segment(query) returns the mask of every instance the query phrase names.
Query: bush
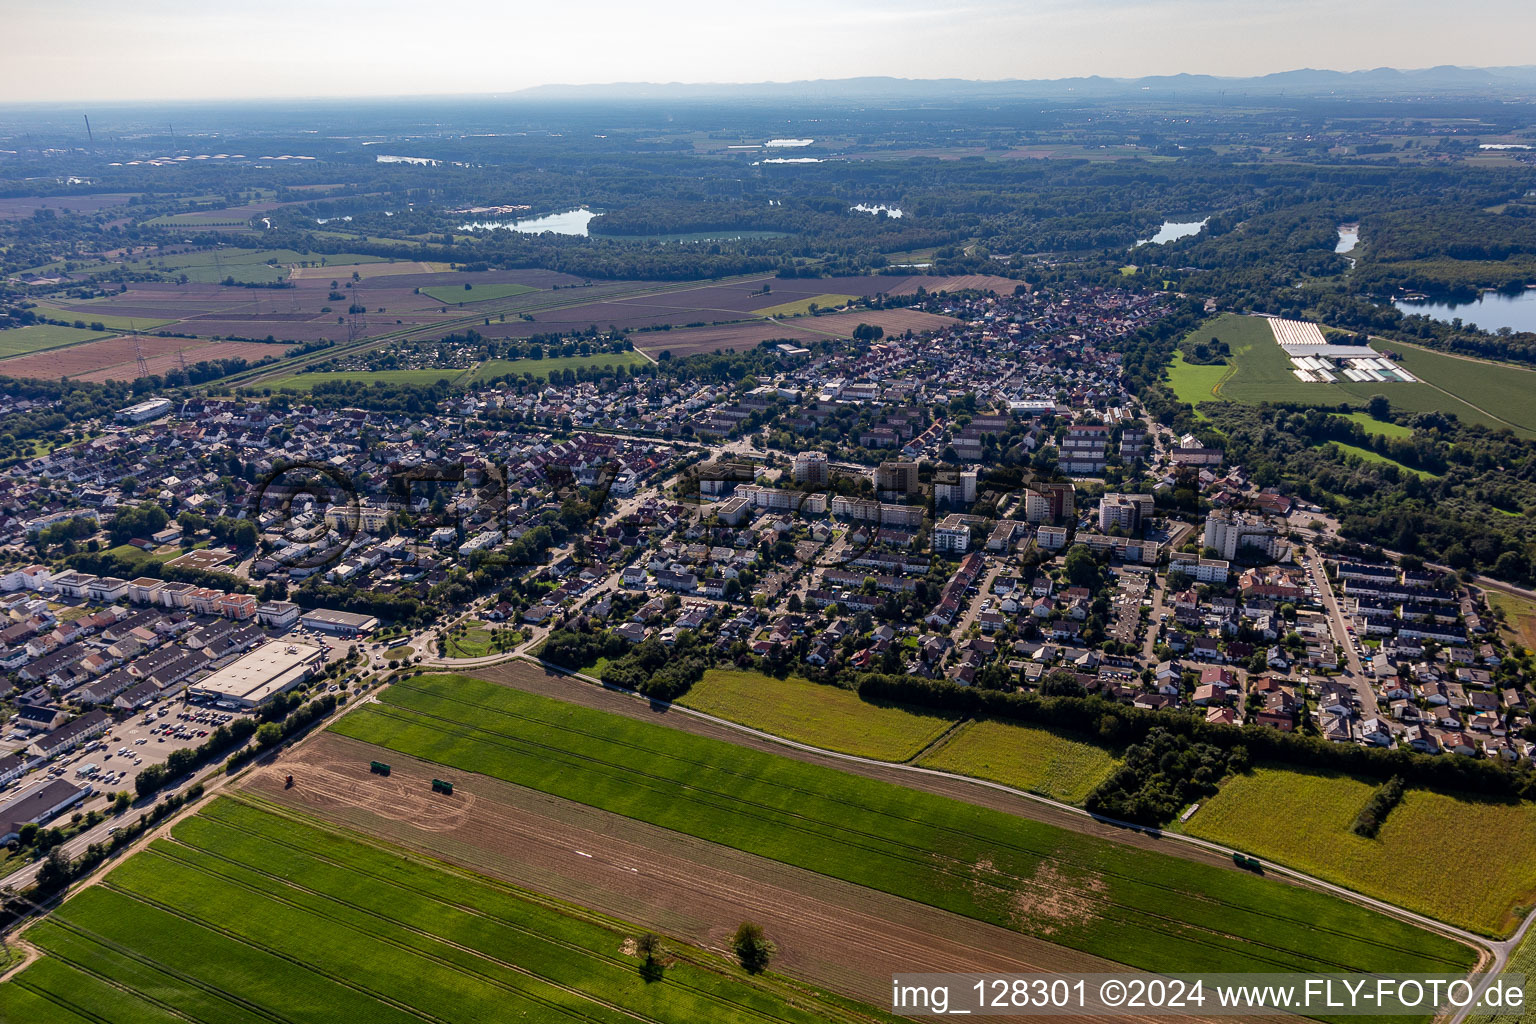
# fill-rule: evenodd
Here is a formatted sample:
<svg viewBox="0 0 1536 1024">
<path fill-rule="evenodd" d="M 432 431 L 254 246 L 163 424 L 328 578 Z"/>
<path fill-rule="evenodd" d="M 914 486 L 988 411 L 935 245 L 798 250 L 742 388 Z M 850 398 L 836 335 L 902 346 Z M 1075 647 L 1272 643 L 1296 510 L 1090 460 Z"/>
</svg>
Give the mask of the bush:
<svg viewBox="0 0 1536 1024">
<path fill-rule="evenodd" d="M 1375 838 L 1388 815 L 1402 799 L 1406 785 L 1401 777 L 1394 776 L 1376 791 L 1359 813 L 1352 826 L 1352 831 L 1357 835 L 1367 838 Z"/>
</svg>

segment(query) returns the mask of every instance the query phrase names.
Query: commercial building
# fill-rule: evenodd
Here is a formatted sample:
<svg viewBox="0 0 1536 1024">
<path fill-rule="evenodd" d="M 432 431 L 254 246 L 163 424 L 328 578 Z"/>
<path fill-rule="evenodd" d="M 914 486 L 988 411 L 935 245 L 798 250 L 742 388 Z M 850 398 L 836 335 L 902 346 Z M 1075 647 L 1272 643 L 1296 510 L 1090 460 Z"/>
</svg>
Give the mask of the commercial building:
<svg viewBox="0 0 1536 1024">
<path fill-rule="evenodd" d="M 138 403 L 117 411 L 114 416 L 118 421 L 133 424 L 143 423 L 167 414 L 172 410 L 173 404 L 170 400 L 163 398 L 155 398 Z"/>
<path fill-rule="evenodd" d="M 233 703 L 245 708 L 256 707 L 304 682 L 324 664 L 325 653 L 323 648 L 311 645 L 276 641 L 265 644 L 188 688 L 191 696 Z"/>
<path fill-rule="evenodd" d="M 45 824 L 90 795 L 92 791 L 90 786 L 78 787 L 62 779 L 56 779 L 29 787 L 0 805 L 0 844 L 7 843 L 19 837 L 21 829 L 28 824 Z"/>
<path fill-rule="evenodd" d="M 379 622 L 375 617 L 342 611 L 322 609 L 315 609 L 302 615 L 300 621 L 305 627 L 319 631 L 345 637 L 352 637 L 369 633 L 378 628 Z"/>
</svg>

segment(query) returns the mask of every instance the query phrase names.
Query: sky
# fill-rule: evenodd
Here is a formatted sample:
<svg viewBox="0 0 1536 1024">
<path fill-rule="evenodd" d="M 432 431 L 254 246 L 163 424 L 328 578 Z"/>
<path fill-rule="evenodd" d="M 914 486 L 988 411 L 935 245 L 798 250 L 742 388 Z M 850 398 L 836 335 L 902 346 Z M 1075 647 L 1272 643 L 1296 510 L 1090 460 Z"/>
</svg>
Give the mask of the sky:
<svg viewBox="0 0 1536 1024">
<path fill-rule="evenodd" d="M 122 0 L 0 0 L 0 103 L 94 100 L 189 100 L 234 98 L 502 94 L 535 85 L 628 82 L 760 82 L 881 75 L 908 78 L 1034 79 L 1097 74 L 1116 78 L 1184 72 L 1239 76 L 1310 67 L 1349 71 L 1374 67 L 1493 66 L 1536 63 L 1536 4 L 1526 0 L 1463 0 L 1450 12 L 1442 0 L 760 0 L 565 0 L 537 3 L 524 0 Z"/>
</svg>

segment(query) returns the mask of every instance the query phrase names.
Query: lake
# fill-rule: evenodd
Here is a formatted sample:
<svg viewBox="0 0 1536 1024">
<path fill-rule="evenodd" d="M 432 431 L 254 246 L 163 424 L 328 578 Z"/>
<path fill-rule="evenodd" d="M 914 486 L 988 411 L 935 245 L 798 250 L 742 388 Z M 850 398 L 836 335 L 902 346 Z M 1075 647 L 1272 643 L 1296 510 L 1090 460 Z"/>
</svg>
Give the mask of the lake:
<svg viewBox="0 0 1536 1024">
<path fill-rule="evenodd" d="M 567 235 L 589 236 L 588 223 L 598 215 L 594 211 L 582 208 L 536 218 L 511 221 L 478 221 L 460 225 L 459 230 L 473 231 L 503 229 L 529 234 L 551 233 Z"/>
<path fill-rule="evenodd" d="M 873 214 L 884 212 L 891 218 L 898 219 L 903 216 L 903 211 L 899 208 L 881 204 L 873 205 L 862 203 L 851 206 L 850 211 L 862 212 Z"/>
<path fill-rule="evenodd" d="M 1459 303 L 1394 301 L 1393 306 L 1406 315 L 1425 315 L 1444 323 L 1459 317 L 1465 325 L 1475 325 L 1484 331 L 1494 331 L 1502 327 L 1508 327 L 1515 331 L 1536 333 L 1536 289 L 1527 289 L 1515 295 L 1486 292 L 1473 302 Z"/>
<path fill-rule="evenodd" d="M 1136 241 L 1136 246 L 1147 244 L 1164 244 L 1178 239 L 1196 234 L 1205 226 L 1209 218 L 1198 221 L 1184 222 L 1165 221 L 1159 231 L 1150 238 Z"/>
<path fill-rule="evenodd" d="M 1337 230 L 1339 239 L 1334 252 L 1341 254 L 1351 252 L 1359 243 L 1359 224 L 1346 224 L 1338 226 Z"/>
</svg>

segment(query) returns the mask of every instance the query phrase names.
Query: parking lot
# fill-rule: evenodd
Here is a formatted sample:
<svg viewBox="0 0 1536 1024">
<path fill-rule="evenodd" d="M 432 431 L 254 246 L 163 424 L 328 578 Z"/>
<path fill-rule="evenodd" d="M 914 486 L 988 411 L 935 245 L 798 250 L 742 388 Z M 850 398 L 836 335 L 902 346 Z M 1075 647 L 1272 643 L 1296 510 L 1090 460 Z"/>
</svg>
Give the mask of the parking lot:
<svg viewBox="0 0 1536 1024">
<path fill-rule="evenodd" d="M 121 722 L 91 743 L 41 770 L 30 773 L 11 785 L 20 789 L 46 777 L 61 778 L 77 785 L 89 781 L 95 793 L 76 810 L 86 811 L 106 807 L 113 793 L 125 790 L 133 794 L 138 773 L 150 765 L 163 764 L 174 750 L 201 745 L 215 728 L 238 717 L 239 713 L 185 703 L 180 694 L 162 700 Z M 93 764 L 95 768 L 88 778 L 80 773 Z"/>
</svg>

